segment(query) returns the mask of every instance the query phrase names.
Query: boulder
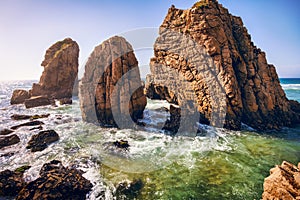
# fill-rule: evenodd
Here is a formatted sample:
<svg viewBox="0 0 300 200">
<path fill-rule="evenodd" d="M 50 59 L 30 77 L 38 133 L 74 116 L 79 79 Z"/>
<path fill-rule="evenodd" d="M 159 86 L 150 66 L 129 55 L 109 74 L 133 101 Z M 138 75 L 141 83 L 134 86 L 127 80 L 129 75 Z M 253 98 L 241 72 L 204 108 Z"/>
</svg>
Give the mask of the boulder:
<svg viewBox="0 0 300 200">
<path fill-rule="evenodd" d="M 20 142 L 20 138 L 15 134 L 12 134 L 14 135 L 10 135 L 5 137 L 0 137 L 0 149 L 2 149 L 2 148 L 16 144 Z"/>
<path fill-rule="evenodd" d="M 12 95 L 10 103 L 13 105 L 14 104 L 22 104 L 26 101 L 25 100 L 30 98 L 30 94 L 29 92 L 25 90 L 17 89 L 18 90 L 14 90 Z"/>
<path fill-rule="evenodd" d="M 200 113 L 200 121 L 214 126 L 237 130 L 241 129 L 242 123 L 258 130 L 279 129 L 284 126 L 292 126 L 300 122 L 298 102 L 292 102 L 288 101 L 279 81 L 275 67 L 267 62 L 265 53 L 255 46 L 240 17 L 231 15 L 226 8 L 214 0 L 198 1 L 192 8 L 185 10 L 178 9 L 172 6 L 160 27 L 159 36 L 154 45 L 154 56 L 150 62 L 151 73 L 147 77 L 145 90 L 148 97 L 154 99 L 164 99 L 171 103 L 177 103 L 182 109 L 188 101 L 194 101 L 194 109 Z"/>
<path fill-rule="evenodd" d="M 39 106 L 50 105 L 52 99 L 70 99 L 68 100 L 63 100 L 62 103 L 67 103 L 69 104 L 72 98 L 73 88 L 76 84 L 78 71 L 78 65 L 79 47 L 77 43 L 69 38 L 67 38 L 62 41 L 57 42 L 53 45 L 46 51 L 45 58 L 41 65 L 45 68 L 40 79 L 39 83 L 34 83 L 30 92 L 30 96 L 27 91 L 15 90 L 11 99 L 11 103 L 25 103 L 26 108 L 30 108 Z"/>
<path fill-rule="evenodd" d="M 298 167 L 288 162 L 284 161 L 281 165 L 271 169 L 270 172 L 270 176 L 265 179 L 264 184 L 264 191 L 262 195 L 262 199 L 265 200 L 282 199 L 287 200 L 291 200 L 300 199 L 300 170 L 299 168 L 300 164 L 299 162 Z"/>
<path fill-rule="evenodd" d="M 27 108 L 31 108 L 36 107 L 49 105 L 53 104 L 53 101 L 51 100 L 46 96 L 34 96 L 29 99 L 26 99 L 25 102 L 25 107 Z"/>
<path fill-rule="evenodd" d="M 38 135 L 33 135 L 28 143 L 27 147 L 26 148 L 31 150 L 33 152 L 41 151 L 47 148 L 49 144 L 50 144 L 59 140 L 59 135 L 53 130 L 45 130 L 47 131 L 42 131 L 37 134 Z"/>
<path fill-rule="evenodd" d="M 77 169 L 64 167 L 60 161 L 53 160 L 50 163 L 44 164 L 39 173 L 40 177 L 37 179 L 27 184 L 17 195 L 16 200 L 30 200 L 34 199 L 57 200 L 79 200 L 86 199 L 87 193 L 91 191 L 92 185 L 89 181 L 82 176 L 83 172 Z"/>
<path fill-rule="evenodd" d="M 115 36 L 105 41 L 94 49 L 85 66 L 85 73 L 80 83 L 80 104 L 83 120 L 89 122 L 98 123 L 102 126 L 113 126 L 121 128 L 128 128 L 133 126 L 132 119 L 135 123 L 139 119 L 143 117 L 143 111 L 146 105 L 146 98 L 143 92 L 143 88 L 138 67 L 138 62 L 134 54 L 132 46 L 122 37 Z"/>
</svg>

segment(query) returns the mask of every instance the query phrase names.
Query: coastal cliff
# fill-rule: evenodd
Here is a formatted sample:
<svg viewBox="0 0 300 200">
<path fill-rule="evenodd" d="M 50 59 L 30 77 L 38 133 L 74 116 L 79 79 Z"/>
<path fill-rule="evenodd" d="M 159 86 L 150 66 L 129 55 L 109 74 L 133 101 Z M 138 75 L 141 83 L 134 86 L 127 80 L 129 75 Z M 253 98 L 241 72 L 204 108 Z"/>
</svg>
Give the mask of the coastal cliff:
<svg viewBox="0 0 300 200">
<path fill-rule="evenodd" d="M 169 10 L 160 28 L 159 35 L 154 46 L 154 57 L 150 61 L 151 74 L 147 76 L 146 93 L 149 98 L 156 99 L 165 99 L 182 107 L 183 101 L 178 100 L 178 95 L 196 101 L 196 108 L 200 113 L 200 122 L 215 125 L 211 123 L 214 116 L 217 112 L 218 118 L 224 117 L 224 127 L 229 129 L 240 130 L 243 123 L 258 130 L 279 129 L 284 126 L 290 126 L 299 123 L 299 102 L 289 102 L 280 84 L 275 67 L 267 62 L 265 53 L 252 42 L 251 37 L 243 23 L 241 18 L 231 15 L 228 10 L 215 0 L 198 1 L 192 8 L 185 10 L 178 9 L 172 6 Z M 174 90 L 177 86 L 175 82 L 181 76 L 188 83 L 176 97 Z M 173 70 L 178 74 L 174 78 L 174 73 L 168 73 Z M 181 42 L 183 37 L 186 42 Z"/>
</svg>

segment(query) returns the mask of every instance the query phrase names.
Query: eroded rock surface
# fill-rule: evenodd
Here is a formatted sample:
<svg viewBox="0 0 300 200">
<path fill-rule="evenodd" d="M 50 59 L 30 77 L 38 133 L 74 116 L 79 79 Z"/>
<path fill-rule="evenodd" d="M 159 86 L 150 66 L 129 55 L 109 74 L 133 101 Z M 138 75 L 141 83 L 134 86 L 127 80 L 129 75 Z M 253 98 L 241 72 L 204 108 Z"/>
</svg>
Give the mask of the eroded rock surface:
<svg viewBox="0 0 300 200">
<path fill-rule="evenodd" d="M 5 170 L 0 172 L 0 196 L 11 196 L 12 197 L 17 195 L 18 193 L 26 184 L 25 180 L 23 178 L 23 174 L 26 170 L 30 168 L 30 166 L 24 166 L 19 168 L 14 171 L 9 170 Z"/>
<path fill-rule="evenodd" d="M 103 126 L 116 126 L 120 128 L 132 126 L 131 119 L 135 122 L 143 116 L 143 111 L 146 105 L 146 98 L 144 94 L 138 67 L 138 62 L 134 54 L 132 46 L 122 37 L 115 36 L 105 41 L 94 49 L 87 62 L 85 68 L 85 73 L 80 84 L 80 97 L 82 116 L 84 121 L 95 123 L 96 122 Z"/>
<path fill-rule="evenodd" d="M 19 90 L 14 91 L 11 101 L 12 104 L 17 103 L 25 103 L 26 107 L 28 108 L 47 105 L 51 105 L 53 99 L 65 99 L 61 102 L 65 102 L 70 103 L 66 99 L 71 100 L 74 85 L 77 80 L 78 69 L 78 65 L 79 47 L 77 43 L 68 37 L 62 41 L 60 41 L 51 46 L 46 52 L 45 58 L 41 65 L 45 68 L 40 79 L 39 83 L 34 83 L 30 92 Z"/>
<path fill-rule="evenodd" d="M 288 101 L 279 81 L 275 67 L 267 62 L 265 53 L 254 45 L 240 17 L 233 16 L 220 4 L 215 0 L 197 2 L 191 9 L 183 10 L 171 7 L 160 28 L 159 36 L 154 46 L 155 57 L 150 61 L 151 75 L 147 76 L 146 93 L 149 98 L 158 99 L 165 99 L 174 104 L 176 97 L 181 108 L 184 104 L 183 99 L 196 101 L 196 108 L 200 113 L 200 121 L 216 125 L 222 124 L 226 128 L 239 130 L 242 122 L 258 130 L 275 129 L 285 126 L 290 126 L 299 123 L 299 103 Z M 178 82 L 181 78 L 185 84 L 180 84 L 181 90 L 177 92 Z M 218 124 L 215 120 L 219 119 Z"/>
<path fill-rule="evenodd" d="M 52 200 L 56 199 L 65 200 L 79 200 L 86 199 L 86 195 L 92 188 L 92 184 L 86 179 L 82 176 L 83 172 L 77 169 L 64 167 L 60 161 L 54 160 L 49 163 L 43 165 L 42 169 L 40 171 L 40 177 L 34 181 L 27 184 L 19 193 L 16 200 L 21 200 L 43 199 Z"/>
<path fill-rule="evenodd" d="M 281 164 L 281 165 L 271 169 L 270 172 L 270 176 L 265 179 L 264 184 L 264 191 L 262 196 L 263 200 L 269 200 L 278 199 L 291 200 L 300 199 L 300 164 L 299 162 L 298 167 L 292 164 L 285 161 Z"/>
</svg>

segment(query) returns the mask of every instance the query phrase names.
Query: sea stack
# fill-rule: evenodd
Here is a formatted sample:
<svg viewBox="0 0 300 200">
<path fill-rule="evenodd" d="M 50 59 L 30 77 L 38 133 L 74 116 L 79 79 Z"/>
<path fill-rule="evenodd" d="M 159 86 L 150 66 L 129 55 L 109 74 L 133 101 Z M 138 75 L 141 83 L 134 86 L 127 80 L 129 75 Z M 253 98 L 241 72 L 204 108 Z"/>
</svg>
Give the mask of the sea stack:
<svg viewBox="0 0 300 200">
<path fill-rule="evenodd" d="M 254 45 L 249 34 L 240 17 L 233 16 L 220 4 L 215 0 L 207 0 L 196 2 L 192 8 L 185 10 L 178 9 L 172 6 L 160 27 L 159 35 L 154 46 L 154 57 L 150 61 L 151 74 L 147 76 L 146 93 L 149 98 L 165 99 L 172 103 L 176 103 L 182 106 L 180 101 L 176 100 L 173 89 L 177 87 L 172 82 L 182 76 L 191 86 L 185 90 L 181 90 L 180 95 L 187 96 L 194 96 L 197 108 L 200 113 L 200 121 L 210 125 L 214 114 L 225 112 L 223 127 L 230 129 L 240 130 L 242 122 L 258 130 L 279 129 L 284 126 L 290 126 L 299 123 L 299 102 L 289 102 L 280 84 L 275 67 L 267 62 L 265 52 Z M 169 73 L 170 69 L 177 73 L 177 77 Z M 181 42 L 183 37 L 188 42 Z"/>
<path fill-rule="evenodd" d="M 115 36 L 105 41 L 94 49 L 89 58 L 85 66 L 85 72 L 83 77 L 81 80 L 79 88 L 80 103 L 83 120 L 87 122 L 98 123 L 102 126 L 110 126 L 122 128 L 132 128 L 134 122 L 143 117 L 143 112 L 146 105 L 146 98 L 143 92 L 138 64 L 138 62 L 134 54 L 132 46 L 123 38 L 118 36 Z"/>
<path fill-rule="evenodd" d="M 12 104 L 17 103 L 24 103 L 27 108 L 35 107 L 39 106 L 48 105 L 52 103 L 54 99 L 61 100 L 61 102 L 71 102 L 73 89 L 76 79 L 77 81 L 78 67 L 79 47 L 77 43 L 69 38 L 67 38 L 62 41 L 57 42 L 53 45 L 46 51 L 45 58 L 41 65 L 45 68 L 40 79 L 39 83 L 34 83 L 32 88 L 29 92 L 27 96 L 26 93 L 14 92 L 11 102 Z M 26 99 L 22 98 L 18 98 L 19 94 L 23 96 L 26 96 Z M 22 101 L 17 100 L 22 99 Z"/>
</svg>

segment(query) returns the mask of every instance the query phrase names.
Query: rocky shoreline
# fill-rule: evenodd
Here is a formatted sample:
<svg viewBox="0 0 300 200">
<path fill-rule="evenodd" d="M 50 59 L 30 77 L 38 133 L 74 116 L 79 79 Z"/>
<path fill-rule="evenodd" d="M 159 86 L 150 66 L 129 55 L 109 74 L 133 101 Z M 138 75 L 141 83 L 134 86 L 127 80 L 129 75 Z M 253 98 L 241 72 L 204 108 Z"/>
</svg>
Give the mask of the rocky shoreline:
<svg viewBox="0 0 300 200">
<path fill-rule="evenodd" d="M 11 99 L 11 104 L 24 104 L 28 109 L 40 106 L 51 105 L 55 106 L 57 100 L 62 104 L 72 104 L 73 86 L 79 87 L 80 106 L 83 121 L 106 127 L 116 127 L 122 129 L 133 129 L 137 126 L 142 126 L 143 113 L 147 103 L 146 98 L 165 100 L 176 105 L 164 110 L 170 113 L 170 117 L 163 126 L 163 130 L 174 136 L 179 131 L 196 132 L 200 130 L 194 124 L 199 123 L 232 130 L 240 130 L 243 123 L 259 131 L 270 130 L 279 130 L 283 127 L 292 127 L 300 123 L 300 104 L 296 101 L 288 100 L 280 84 L 275 67 L 267 62 L 265 53 L 254 45 L 249 34 L 240 17 L 233 16 L 220 4 L 215 0 L 197 2 L 191 9 L 183 10 L 171 7 L 160 28 L 159 36 L 154 45 L 154 56 L 150 62 L 151 73 L 147 77 L 145 88 L 142 84 L 137 60 L 132 47 L 123 37 L 115 36 L 98 45 L 91 54 L 85 67 L 85 73 L 79 84 L 77 79 L 79 48 L 78 44 L 70 38 L 57 42 L 48 49 L 42 64 L 44 71 L 39 82 L 33 85 L 31 90 L 14 90 Z M 83 177 L 84 172 L 72 166 L 65 167 L 61 161 L 53 160 L 43 164 L 37 179 L 29 182 L 25 181 L 23 175 L 30 166 L 0 172 L 0 196 L 10 196 L 19 199 L 84 199 L 93 187 L 93 183 Z M 51 129 L 44 130 L 44 120 L 51 114 L 37 115 L 25 115 L 13 114 L 10 119 L 17 121 L 27 120 L 27 121 L 0 131 L 0 149 L 8 148 L 21 143 L 26 145 L 26 149 L 32 153 L 40 152 L 59 142 L 61 133 Z M 265 179 L 263 199 L 300 199 L 300 164 L 298 167 L 286 162 L 270 170 L 271 175 Z M 119 198 L 136 198 L 145 184 L 140 180 L 136 180 L 130 183 L 124 181 L 116 187 L 115 195 Z M 129 151 L 130 145 L 125 139 L 106 143 L 108 151 L 125 153 Z M 30 127 L 30 131 L 39 132 L 23 142 L 16 132 L 23 127 Z M 14 152 L 9 152 L 0 157 L 12 156 Z"/>
</svg>

